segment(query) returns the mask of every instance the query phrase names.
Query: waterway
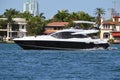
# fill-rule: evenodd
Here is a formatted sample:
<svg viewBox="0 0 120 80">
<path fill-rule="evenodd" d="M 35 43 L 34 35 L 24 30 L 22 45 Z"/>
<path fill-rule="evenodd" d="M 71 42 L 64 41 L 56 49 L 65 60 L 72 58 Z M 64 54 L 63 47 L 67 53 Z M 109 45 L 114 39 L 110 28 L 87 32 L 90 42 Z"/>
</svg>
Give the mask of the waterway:
<svg viewBox="0 0 120 80">
<path fill-rule="evenodd" d="M 0 80 L 120 80 L 120 44 L 112 44 L 110 48 L 106 50 L 101 50 L 103 49 L 97 50 L 80 50 L 76 51 L 54 50 L 25 50 L 21 49 L 18 45 L 14 44 L 8 44 L 2 43 L 4 44 L 0 44 Z"/>
</svg>

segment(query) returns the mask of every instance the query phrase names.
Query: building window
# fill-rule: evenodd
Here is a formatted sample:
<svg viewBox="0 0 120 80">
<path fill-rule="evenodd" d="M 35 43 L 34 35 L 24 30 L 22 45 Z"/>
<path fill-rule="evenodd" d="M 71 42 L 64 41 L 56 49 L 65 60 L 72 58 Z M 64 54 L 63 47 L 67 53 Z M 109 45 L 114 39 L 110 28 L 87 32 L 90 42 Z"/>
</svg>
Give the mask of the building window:
<svg viewBox="0 0 120 80">
<path fill-rule="evenodd" d="M 115 18 L 115 22 L 118 22 L 118 18 Z"/>
<path fill-rule="evenodd" d="M 110 25 L 109 26 L 108 24 L 107 29 L 110 29 Z"/>
<path fill-rule="evenodd" d="M 54 27 L 54 30 L 57 30 L 57 27 Z"/>
<path fill-rule="evenodd" d="M 106 29 L 110 29 L 110 25 L 104 25 L 103 28 Z"/>
<path fill-rule="evenodd" d="M 22 25 L 22 29 L 24 29 L 24 25 Z"/>
<path fill-rule="evenodd" d="M 117 31 L 116 28 L 116 26 L 113 26 L 113 30 L 112 28 L 113 31 Z"/>
<path fill-rule="evenodd" d="M 110 38 L 110 33 L 105 32 L 103 35 L 103 38 Z"/>
</svg>

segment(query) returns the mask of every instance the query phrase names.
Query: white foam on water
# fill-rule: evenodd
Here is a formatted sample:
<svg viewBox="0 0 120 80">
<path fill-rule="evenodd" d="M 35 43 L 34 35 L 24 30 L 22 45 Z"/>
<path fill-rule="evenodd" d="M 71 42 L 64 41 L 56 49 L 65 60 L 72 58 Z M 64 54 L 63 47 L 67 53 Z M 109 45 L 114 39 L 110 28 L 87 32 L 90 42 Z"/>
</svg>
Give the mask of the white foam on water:
<svg viewBox="0 0 120 80">
<path fill-rule="evenodd" d="M 109 47 L 106 49 L 105 49 L 101 47 L 97 48 L 93 48 L 87 49 L 79 49 L 82 50 L 88 51 L 101 50 L 117 50 L 119 48 L 115 47 Z"/>
<path fill-rule="evenodd" d="M 111 50 L 117 50 L 119 48 L 115 47 L 109 47 L 106 49 Z"/>
</svg>

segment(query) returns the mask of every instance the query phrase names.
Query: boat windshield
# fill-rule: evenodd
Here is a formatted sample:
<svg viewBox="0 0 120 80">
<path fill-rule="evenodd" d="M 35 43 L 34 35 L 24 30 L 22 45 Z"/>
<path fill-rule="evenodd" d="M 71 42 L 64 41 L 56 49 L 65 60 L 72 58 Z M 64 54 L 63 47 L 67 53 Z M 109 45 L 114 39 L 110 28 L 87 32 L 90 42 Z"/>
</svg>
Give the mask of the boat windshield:
<svg viewBox="0 0 120 80">
<path fill-rule="evenodd" d="M 63 39 L 76 38 L 87 38 L 89 36 L 81 34 L 77 34 L 73 35 L 74 34 L 71 34 L 75 32 L 60 32 L 58 33 L 57 33 L 50 35 L 56 38 Z"/>
</svg>

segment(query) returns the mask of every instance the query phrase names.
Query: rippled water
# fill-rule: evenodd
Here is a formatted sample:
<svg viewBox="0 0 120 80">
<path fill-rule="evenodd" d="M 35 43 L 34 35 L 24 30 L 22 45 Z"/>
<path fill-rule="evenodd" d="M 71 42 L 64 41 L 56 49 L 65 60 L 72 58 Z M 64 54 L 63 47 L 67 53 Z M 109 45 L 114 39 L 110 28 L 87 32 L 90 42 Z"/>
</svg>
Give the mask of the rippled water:
<svg viewBox="0 0 120 80">
<path fill-rule="evenodd" d="M 55 51 L 49 50 L 23 50 L 18 46 L 15 44 L 0 44 L 0 80 L 120 80 L 120 44 L 114 44 L 110 46 L 114 49 L 109 48 L 111 49 L 108 50 L 85 50 L 75 51 L 71 51 L 53 50 Z"/>
</svg>

